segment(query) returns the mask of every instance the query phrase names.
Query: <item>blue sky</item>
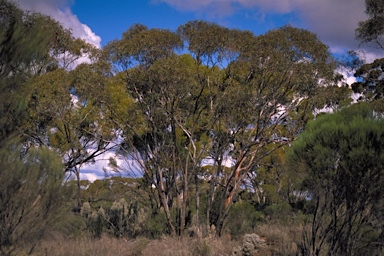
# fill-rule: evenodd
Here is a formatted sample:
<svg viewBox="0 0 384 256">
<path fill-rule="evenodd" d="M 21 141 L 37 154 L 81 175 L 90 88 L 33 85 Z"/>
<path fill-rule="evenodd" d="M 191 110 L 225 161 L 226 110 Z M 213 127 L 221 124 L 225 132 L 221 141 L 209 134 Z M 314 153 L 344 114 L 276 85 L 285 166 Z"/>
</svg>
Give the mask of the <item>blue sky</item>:
<svg viewBox="0 0 384 256">
<path fill-rule="evenodd" d="M 42 0 L 17 0 L 22 8 L 40 12 L 50 15 L 61 22 L 65 27 L 72 28 L 75 36 L 81 37 L 97 45 L 102 46 L 114 39 L 120 38 L 122 33 L 135 23 L 140 23 L 152 28 L 158 28 L 174 30 L 179 26 L 189 21 L 198 19 L 214 22 L 227 27 L 250 30 L 257 35 L 282 26 L 288 24 L 298 27 L 307 29 L 317 34 L 323 42 L 330 46 L 334 53 L 358 49 L 358 43 L 354 38 L 354 32 L 358 22 L 366 19 L 364 0 L 124 0 Z M 365 49 L 368 54 L 377 54 L 374 49 Z"/>
<path fill-rule="evenodd" d="M 98 35 L 102 38 L 102 46 L 110 41 L 120 37 L 123 32 L 129 28 L 132 24 L 139 23 L 143 24 L 151 28 L 162 28 L 169 29 L 174 31 L 179 26 L 191 20 L 206 20 L 214 22 L 224 26 L 250 30 L 257 34 L 263 33 L 271 29 L 285 25 L 294 21 L 295 17 L 294 13 L 283 15 L 268 15 L 267 17 L 257 16 L 257 12 L 246 10 L 230 13 L 210 12 L 204 9 L 194 11 L 188 9 L 176 8 L 164 2 L 156 1 L 123 1 L 113 0 L 108 2 L 108 4 L 101 0 L 93 1 L 92 6 L 89 6 L 89 2 L 84 0 L 78 0 L 72 5 L 71 9 L 81 22 L 86 24 Z"/>
<path fill-rule="evenodd" d="M 203 20 L 213 22 L 226 27 L 252 31 L 256 35 L 262 34 L 270 30 L 289 24 L 296 27 L 304 28 L 318 35 L 323 42 L 328 45 L 334 54 L 338 54 L 351 50 L 364 50 L 368 62 L 383 56 L 383 52 L 370 48 L 359 47 L 354 34 L 358 22 L 366 19 L 364 0 L 107 0 L 16 0 L 23 9 L 40 12 L 51 16 L 62 23 L 64 27 L 72 29 L 74 36 L 81 38 L 101 48 L 112 40 L 121 38 L 122 33 L 135 23 L 140 23 L 152 28 L 157 28 L 175 30 L 180 26 L 191 20 Z M 99 159 L 95 164 L 82 167 L 82 177 L 91 180 L 104 177 L 103 167 L 107 166 L 107 161 Z M 102 156 L 103 159 L 108 159 L 113 153 Z"/>
</svg>

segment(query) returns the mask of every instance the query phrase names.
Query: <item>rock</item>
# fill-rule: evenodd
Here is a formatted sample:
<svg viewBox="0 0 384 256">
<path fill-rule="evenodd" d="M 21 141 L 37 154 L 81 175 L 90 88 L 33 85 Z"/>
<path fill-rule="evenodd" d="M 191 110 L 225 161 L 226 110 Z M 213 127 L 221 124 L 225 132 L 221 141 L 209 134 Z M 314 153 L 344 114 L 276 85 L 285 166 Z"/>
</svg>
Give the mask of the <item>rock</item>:
<svg viewBox="0 0 384 256">
<path fill-rule="evenodd" d="M 259 250 L 265 246 L 265 241 L 256 234 L 246 234 L 243 239 L 243 245 L 241 248 L 240 246 L 233 249 L 232 254 L 232 256 L 239 256 L 237 255 L 245 256 L 249 256 L 256 255 L 256 254 Z"/>
</svg>

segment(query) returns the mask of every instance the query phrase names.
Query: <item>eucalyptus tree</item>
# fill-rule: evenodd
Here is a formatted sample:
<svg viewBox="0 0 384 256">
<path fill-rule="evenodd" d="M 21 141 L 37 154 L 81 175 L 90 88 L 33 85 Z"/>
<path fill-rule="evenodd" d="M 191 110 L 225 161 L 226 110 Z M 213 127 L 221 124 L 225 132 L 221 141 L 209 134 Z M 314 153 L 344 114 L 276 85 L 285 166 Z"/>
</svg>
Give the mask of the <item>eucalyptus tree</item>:
<svg viewBox="0 0 384 256">
<path fill-rule="evenodd" d="M 249 174 L 257 171 L 261 160 L 280 147 L 292 141 L 310 118 L 315 105 L 312 100 L 322 86 L 334 84 L 334 64 L 328 49 L 315 35 L 307 31 L 289 27 L 284 27 L 261 36 L 255 36 L 246 31 L 231 30 L 222 36 L 214 37 L 212 44 L 215 46 L 215 37 L 220 39 L 215 49 L 204 38 L 209 32 L 191 33 L 183 33 L 184 36 L 192 36 L 186 40 L 198 63 L 201 59 L 221 61 L 223 78 L 219 83 L 212 85 L 217 87 L 212 106 L 211 125 L 210 132 L 211 146 L 209 153 L 213 162 L 211 177 L 211 187 L 207 212 L 207 225 L 215 225 L 217 234 L 221 234 L 225 219 L 237 195 Z M 210 29 L 206 25 L 202 26 L 195 22 L 193 28 L 198 31 Z M 188 31 L 191 27 L 189 23 L 183 28 Z M 197 48 L 195 42 L 201 43 Z M 215 202 L 216 209 L 211 208 Z"/>
<path fill-rule="evenodd" d="M 195 72 L 196 83 L 200 89 L 195 106 L 199 106 L 199 111 L 192 112 L 193 122 L 193 126 L 183 127 L 183 131 L 187 134 L 191 145 L 199 144 L 198 148 L 193 146 L 189 152 L 192 157 L 195 168 L 193 172 L 195 182 L 196 208 L 195 224 L 198 232 L 203 225 L 205 234 L 210 231 L 212 223 L 211 216 L 215 215 L 214 206 L 217 200 L 218 178 L 221 174 L 221 163 L 225 161 L 224 156 L 230 148 L 231 136 L 221 128 L 222 120 L 217 113 L 217 108 L 222 102 L 224 93 L 226 88 L 230 82 L 227 66 L 238 58 L 240 49 L 246 45 L 247 39 L 253 36 L 251 32 L 230 29 L 211 23 L 200 21 L 191 21 L 179 27 L 177 31 L 180 36 L 184 41 L 187 48 L 194 61 L 192 62 Z M 200 209 L 200 199 L 203 195 L 199 187 L 199 179 L 210 179 L 210 183 L 207 198 L 206 209 Z M 204 165 L 210 164 L 217 165 L 216 161 L 212 161 L 212 159 L 219 161 L 220 165 L 215 173 L 211 167 L 200 168 Z M 200 219 L 199 216 L 204 216 L 206 221 L 202 222 Z"/>
<path fill-rule="evenodd" d="M 79 180 L 79 168 L 82 164 L 93 161 L 96 156 L 108 150 L 112 145 L 112 139 L 116 137 L 111 125 L 107 121 L 108 117 L 104 107 L 108 102 L 106 85 L 109 78 L 110 68 L 107 62 L 103 61 L 100 50 L 82 40 L 74 38 L 70 30 L 66 30 L 56 21 L 47 16 L 37 13 L 26 13 L 22 11 L 13 3 L 4 0 L 0 2 L 1 23 L 0 40 L 0 85 L 2 90 L 0 107 L 1 113 L 1 140 L 13 135 L 22 139 L 24 154 L 30 148 L 42 146 L 49 147 L 61 156 L 65 165 L 64 172 L 74 172 Z M 83 57 L 87 57 L 91 64 L 82 64 L 74 68 L 78 61 Z"/>
<path fill-rule="evenodd" d="M 380 58 L 382 59 L 377 59 L 371 63 L 367 63 L 363 65 L 357 69 L 354 75 L 358 78 L 356 82 L 351 86 L 353 91 L 358 94 L 360 94 L 359 101 L 363 101 L 368 103 L 372 105 L 377 111 L 384 111 L 384 106 L 383 101 L 384 97 L 384 82 L 383 78 L 384 62 L 384 58 Z"/>
<path fill-rule="evenodd" d="M 361 95 L 359 99 L 361 101 L 369 102 L 377 111 L 384 111 L 383 98 L 383 65 L 384 59 L 380 58 L 371 63 L 366 63 L 360 66 L 356 71 L 354 75 L 357 77 L 357 81 L 352 86 L 353 91 Z M 369 18 L 365 21 L 359 22 L 356 32 L 356 37 L 362 44 L 366 44 L 384 50 L 383 38 L 384 32 L 384 2 L 377 0 L 366 0 L 366 13 Z"/>
<path fill-rule="evenodd" d="M 203 159 L 208 156 L 211 145 L 210 136 L 214 122 L 214 107 L 217 103 L 218 90 L 223 84 L 225 73 L 219 69 L 229 57 L 224 50 L 220 53 L 216 50 L 228 43 L 225 38 L 235 39 L 230 30 L 213 24 L 207 24 L 199 22 L 191 22 L 185 26 L 192 26 L 187 28 L 180 27 L 177 34 L 168 31 L 156 30 L 148 30 L 140 25 L 133 26 L 124 35 L 121 41 L 113 42 L 107 49 L 120 68 L 127 68 L 126 72 L 118 74 L 125 82 L 129 93 L 136 101 L 143 118 L 141 124 L 125 124 L 129 129 L 128 135 L 133 133 L 132 139 L 125 137 L 128 153 L 141 164 L 141 169 L 150 184 L 155 186 L 159 205 L 164 209 L 172 235 L 178 232 L 181 236 L 186 225 L 187 210 L 193 208 L 189 203 L 189 192 L 192 178 L 194 179 L 196 202 L 195 222 L 199 233 L 199 201 L 200 197 L 199 186 L 199 177 L 202 173 Z M 186 54 L 179 56 L 177 50 L 182 48 L 182 40 L 187 41 L 188 33 L 202 33 L 196 43 L 188 42 L 191 55 Z M 177 217 L 172 219 L 172 214 L 177 208 Z M 208 40 L 208 36 L 214 34 L 215 40 Z M 206 27 L 209 31 L 203 31 L 200 26 Z M 198 48 L 193 51 L 191 47 Z"/>
<path fill-rule="evenodd" d="M 2 254 L 9 255 L 13 253 L 19 253 L 16 248 L 22 243 L 27 244 L 28 240 L 32 246 L 30 254 L 37 242 L 57 216 L 58 211 L 61 207 L 62 195 L 63 167 L 58 156 L 47 148 L 32 148 L 26 152 L 25 141 L 30 139 L 23 133 L 30 122 L 28 110 L 33 89 L 31 80 L 40 74 L 50 72 L 55 66 L 56 61 L 50 55 L 57 45 L 53 43 L 60 33 L 66 33 L 57 23 L 48 17 L 43 15 L 26 13 L 20 10 L 12 1 L 0 0 L 0 7 L 0 147 L 0 163 L 2 167 L 0 178 L 0 220 L 1 224 L 0 237 L 0 250 Z"/>
<path fill-rule="evenodd" d="M 46 17 L 27 14 L 22 11 L 12 2 L 5 0 L 0 0 L 0 28 L 0 81 L 1 93 L 0 98 L 1 123 L 0 139 L 3 140 L 11 134 L 14 134 L 16 129 L 22 124 L 25 118 L 25 110 L 28 103 L 30 88 L 27 82 L 36 72 L 34 72 L 36 67 L 47 67 L 46 56 L 52 48 L 49 48 L 49 38 L 43 28 L 43 20 L 53 21 Z"/>
<path fill-rule="evenodd" d="M 136 120 L 130 118 L 121 110 L 113 119 L 124 133 L 124 150 L 140 164 L 140 170 L 150 186 L 154 184 L 153 202 L 164 209 L 171 234 L 182 233 L 186 225 L 185 221 L 187 208 L 191 209 L 188 191 L 194 184 L 196 199 L 196 226 L 202 224 L 198 216 L 205 216 L 206 232 L 212 224 L 216 226 L 217 234 L 221 235 L 224 221 L 238 193 L 250 173 L 256 173 L 261 160 L 283 145 L 294 139 L 309 119 L 316 104 L 311 101 L 321 86 L 334 84 L 334 65 L 328 49 L 316 36 L 308 31 L 287 27 L 272 31 L 262 36 L 254 36 L 251 32 L 225 28 L 212 23 L 193 21 L 178 27 L 177 34 L 167 30 L 149 29 L 142 25 L 134 25 L 124 33 L 122 39 L 110 43 L 105 49 L 116 67 L 116 90 L 127 93 L 126 102 Z M 199 200 L 201 195 L 198 184 L 201 177 L 210 178 L 207 208 L 200 212 Z M 188 54 L 179 55 L 184 43 Z M 176 208 L 178 214 L 176 220 L 172 215 Z M 201 168 L 208 160 L 210 167 Z M 277 136 L 279 143 L 273 140 Z"/>
<path fill-rule="evenodd" d="M 366 11 L 365 11 L 369 18 L 365 21 L 359 22 L 358 27 L 356 30 L 356 37 L 361 43 L 366 44 L 370 44 L 374 46 L 384 50 L 384 44 L 383 40 L 384 30 L 384 3 L 379 0 L 366 0 Z"/>
<path fill-rule="evenodd" d="M 91 164 L 95 162 L 97 157 L 110 150 L 117 147 L 115 140 L 119 136 L 110 119 L 109 109 L 110 99 L 109 91 L 110 83 L 109 79 L 110 66 L 100 59 L 90 64 L 83 63 L 77 66 L 74 70 L 68 71 L 62 68 L 58 68 L 48 73 L 34 77 L 30 82 L 33 88 L 28 110 L 28 121 L 23 131 L 28 138 L 27 142 L 32 145 L 47 146 L 57 153 L 63 158 L 64 170 L 68 175 L 74 174 L 77 180 L 78 202 L 80 206 L 80 169 L 86 164 Z"/>
<path fill-rule="evenodd" d="M 124 132 L 125 145 L 124 149 L 140 166 L 140 171 L 147 182 L 147 186 L 155 185 L 156 191 L 151 191 L 154 209 L 163 207 L 169 230 L 172 235 L 176 235 L 175 221 L 171 215 L 174 208 L 174 201 L 180 191 L 177 179 L 183 175 L 179 173 L 180 155 L 177 138 L 179 132 L 176 129 L 176 114 L 183 97 L 187 97 L 184 85 L 190 84 L 188 76 L 183 73 L 185 68 L 175 51 L 181 47 L 181 41 L 177 35 L 171 31 L 156 29 L 149 29 L 142 25 L 134 25 L 125 32 L 122 39 L 118 41 L 111 42 L 106 48 L 117 67 L 125 70 L 119 75 L 125 86 L 128 93 L 127 97 L 132 97 L 136 102 L 135 107 L 141 118 L 139 123 L 133 123 L 120 117 L 115 118 Z"/>
<path fill-rule="evenodd" d="M 47 16 L 37 13 L 25 13 L 10 1 L 2 0 L 0 4 L 1 19 L 0 44 L 0 75 L 2 91 L 1 109 L 3 113 L 1 116 L 2 134 L 17 132 L 24 135 L 26 141 L 38 144 L 42 143 L 39 132 L 44 126 L 52 117 L 48 117 L 59 109 L 50 109 L 57 103 L 57 107 L 62 107 L 65 100 L 69 101 L 68 73 L 74 62 L 88 54 L 96 53 L 96 49 L 82 40 L 74 38 L 69 30 L 65 30 L 58 22 Z M 32 113 L 40 103 L 39 100 L 44 102 L 46 110 L 40 109 L 41 116 L 37 113 Z M 50 101 L 51 94 L 56 95 L 55 102 Z M 59 101 L 59 95 L 63 95 L 63 101 Z M 46 119 L 41 121 L 34 118 Z M 42 96 L 38 97 L 40 92 Z"/>
</svg>

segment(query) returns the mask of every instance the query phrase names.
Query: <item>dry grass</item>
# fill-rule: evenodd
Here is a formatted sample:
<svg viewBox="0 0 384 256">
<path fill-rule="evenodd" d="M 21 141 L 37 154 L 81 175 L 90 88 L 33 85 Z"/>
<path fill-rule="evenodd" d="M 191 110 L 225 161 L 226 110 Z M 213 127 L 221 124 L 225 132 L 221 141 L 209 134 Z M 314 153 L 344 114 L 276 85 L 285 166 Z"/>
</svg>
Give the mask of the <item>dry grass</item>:
<svg viewBox="0 0 384 256">
<path fill-rule="evenodd" d="M 143 240 L 139 240 L 132 242 L 121 239 L 121 240 L 110 238 L 105 237 L 96 240 L 88 238 L 72 239 L 68 239 L 56 237 L 55 238 L 43 241 L 41 245 L 37 248 L 34 255 L 61 256 L 92 256 L 103 255 L 107 256 L 118 255 L 141 255 L 136 253 L 139 251 L 141 246 L 144 248 L 149 242 Z"/>
<path fill-rule="evenodd" d="M 238 242 L 224 239 L 204 239 L 200 240 L 193 238 L 186 238 L 182 240 L 175 238 L 166 237 L 158 240 L 149 240 L 145 238 L 139 238 L 131 241 L 106 237 L 95 240 L 96 239 L 83 238 L 74 240 L 70 239 L 68 240 L 61 237 L 54 237 L 49 240 L 43 241 L 41 245 L 36 249 L 33 255 L 40 256 L 46 255 L 53 256 L 96 256 L 100 255 L 107 256 L 136 256 L 140 255 L 147 256 L 190 256 L 199 255 L 203 256 L 214 255 L 231 255 L 233 247 L 240 245 Z"/>
<path fill-rule="evenodd" d="M 155 256 L 159 255 L 164 256 L 174 256 L 178 255 L 189 256 L 199 255 L 203 256 L 214 255 L 231 255 L 233 248 L 240 243 L 233 241 L 222 238 L 223 239 L 203 239 L 201 240 L 189 238 L 183 240 L 179 240 L 171 238 L 164 238 L 164 239 L 152 241 L 143 252 L 142 255 Z"/>
<path fill-rule="evenodd" d="M 282 255 L 286 256 L 293 255 L 298 255 L 298 248 L 296 242 L 300 239 L 302 232 L 301 226 L 288 226 L 269 224 L 265 224 L 257 227 L 255 232 L 266 240 L 267 247 L 269 252 L 273 255 Z"/>
<path fill-rule="evenodd" d="M 165 237 L 155 240 L 150 240 L 146 238 L 138 238 L 134 240 L 118 239 L 107 237 L 103 237 L 100 239 L 83 238 L 73 239 L 68 239 L 61 236 L 57 235 L 43 241 L 35 250 L 33 255 L 38 256 L 118 256 L 137 256 L 141 255 L 146 256 L 222 256 L 231 255 L 234 248 L 242 245 L 242 241 L 235 241 L 226 236 L 219 239 L 209 238 L 204 239 L 188 238 L 181 240 L 177 238 Z M 297 226 L 288 226 L 265 224 L 258 227 L 253 231 L 266 241 L 266 246 L 259 251 L 258 255 L 298 255 L 297 246 L 295 242 L 301 236 L 301 229 Z"/>
</svg>

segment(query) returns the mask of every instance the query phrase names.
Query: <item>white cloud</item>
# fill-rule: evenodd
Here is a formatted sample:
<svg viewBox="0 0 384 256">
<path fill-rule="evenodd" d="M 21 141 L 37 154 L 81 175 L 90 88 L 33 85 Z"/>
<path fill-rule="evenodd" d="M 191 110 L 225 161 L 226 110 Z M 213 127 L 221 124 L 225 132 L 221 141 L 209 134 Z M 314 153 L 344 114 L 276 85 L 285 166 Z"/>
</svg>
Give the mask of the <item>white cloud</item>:
<svg viewBox="0 0 384 256">
<path fill-rule="evenodd" d="M 347 84 L 350 85 L 356 82 L 356 77 L 354 76 L 352 71 L 344 67 L 341 67 L 336 70 L 336 72 L 337 72 L 342 75 L 343 75 L 344 78 L 342 82 Z"/>
<path fill-rule="evenodd" d="M 99 176 L 93 173 L 81 173 L 80 175 L 80 179 L 83 180 L 89 180 L 90 182 L 94 182 L 95 180 L 99 180 L 104 178 L 103 176 Z"/>
<path fill-rule="evenodd" d="M 364 1 L 358 0 L 340 0 L 336 1 L 330 0 L 315 1 L 295 0 L 297 9 L 301 18 L 308 29 L 319 35 L 322 40 L 333 48 L 350 49 L 354 49 L 358 48 L 358 43 L 355 39 L 355 30 L 358 26 L 358 22 L 366 19 L 365 9 L 365 5 Z"/>
<path fill-rule="evenodd" d="M 371 63 L 375 60 L 379 58 L 381 58 L 383 57 L 383 53 L 371 52 L 367 51 L 369 52 L 363 51 L 365 52 L 360 52 L 358 53 L 360 58 L 364 60 L 366 64 L 367 63 Z"/>
<path fill-rule="evenodd" d="M 135 177 L 142 176 L 142 172 L 140 169 L 138 162 L 133 159 L 129 157 L 116 156 L 115 152 L 109 151 L 96 157 L 94 162 L 86 163 L 80 167 L 80 173 L 81 179 L 87 179 L 93 182 L 96 179 L 102 179 L 106 177 L 117 176 L 126 176 Z M 119 172 L 113 171 L 109 164 L 109 159 L 112 158 L 116 161 L 117 166 L 120 168 Z"/>
<path fill-rule="evenodd" d="M 81 38 L 86 41 L 87 41 L 92 44 L 99 48 L 100 48 L 100 46 L 101 38 L 92 31 L 86 24 L 82 24 L 84 34 L 83 35 Z"/>
<path fill-rule="evenodd" d="M 80 169 L 80 178 L 82 179 L 86 179 L 92 182 L 97 179 L 103 179 L 110 176 L 118 175 L 117 173 L 113 173 L 105 170 L 107 170 L 109 161 L 108 162 L 109 156 L 113 155 L 110 153 L 105 153 L 95 159 L 95 162 L 86 164 L 81 166 Z"/>
<path fill-rule="evenodd" d="M 61 23 L 63 27 L 72 30 L 73 34 L 76 38 L 81 38 L 87 42 L 92 44 L 99 48 L 101 47 L 101 38 L 93 32 L 87 25 L 80 22 L 76 15 L 73 14 L 69 8 L 71 1 L 67 0 L 18 0 L 17 2 L 22 9 L 41 13 L 50 16 Z"/>
</svg>

